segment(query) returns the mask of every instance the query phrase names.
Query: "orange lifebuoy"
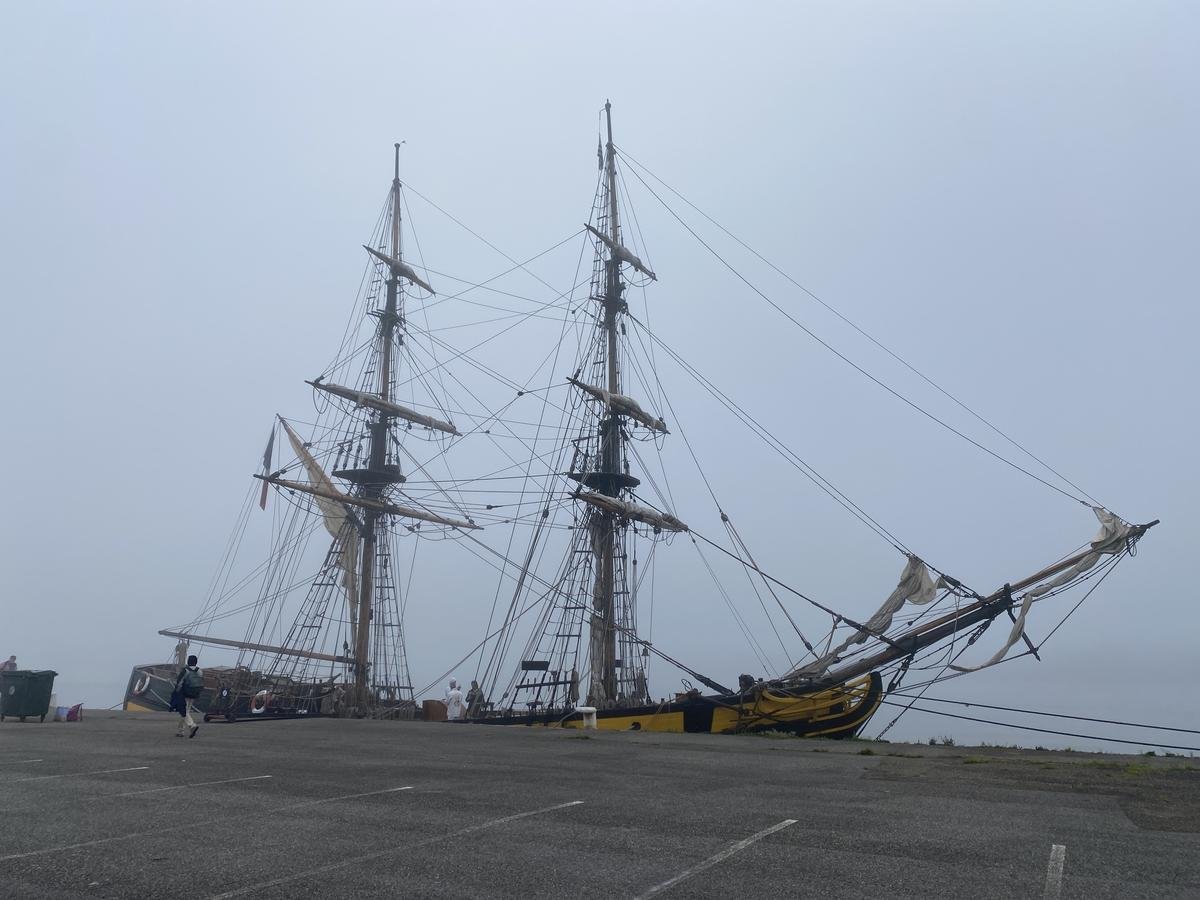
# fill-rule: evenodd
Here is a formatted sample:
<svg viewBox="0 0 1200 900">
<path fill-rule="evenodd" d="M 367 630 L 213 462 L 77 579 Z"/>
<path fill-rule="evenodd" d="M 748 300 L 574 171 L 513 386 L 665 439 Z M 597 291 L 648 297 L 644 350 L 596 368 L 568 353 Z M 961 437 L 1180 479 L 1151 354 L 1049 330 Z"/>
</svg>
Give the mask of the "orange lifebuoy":
<svg viewBox="0 0 1200 900">
<path fill-rule="evenodd" d="M 264 689 L 256 693 L 252 699 L 250 706 L 250 713 L 257 715 L 264 713 L 272 700 L 272 696 L 269 691 Z"/>
</svg>

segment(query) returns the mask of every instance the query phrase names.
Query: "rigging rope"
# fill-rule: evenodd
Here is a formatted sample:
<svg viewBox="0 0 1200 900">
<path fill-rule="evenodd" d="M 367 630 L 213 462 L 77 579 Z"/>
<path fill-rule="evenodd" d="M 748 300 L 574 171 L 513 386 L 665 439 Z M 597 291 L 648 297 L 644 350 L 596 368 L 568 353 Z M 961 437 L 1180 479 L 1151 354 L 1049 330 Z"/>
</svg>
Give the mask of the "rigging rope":
<svg viewBox="0 0 1200 900">
<path fill-rule="evenodd" d="M 693 535 L 748 568 L 756 572 L 765 579 L 774 583 L 833 617 L 838 621 L 844 622 L 859 631 L 864 632 L 898 649 L 903 649 L 894 641 L 884 634 L 873 630 L 822 604 L 776 578 L 766 573 L 753 563 L 742 558 L 694 530 L 690 530 L 689 534 Z"/>
<path fill-rule="evenodd" d="M 924 701 L 942 703 L 1002 711 L 1007 711 L 1029 715 L 1049 717 L 1154 730 L 1200 735 L 1200 730 L 1148 724 L 1050 712 L 963 701 L 949 698 L 923 697 Z M 903 693 L 892 693 L 892 697 L 906 697 L 911 696 Z"/>
<path fill-rule="evenodd" d="M 1061 494 L 1085 506 L 1092 506 L 1089 502 L 1041 477 L 983 445 L 916 403 L 860 366 L 806 326 L 762 291 L 726 260 L 677 214 L 666 202 L 635 170 L 634 175 L 677 221 L 686 230 L 715 258 L 756 294 L 815 341 L 871 381 L 910 407 L 990 456 Z"/>
<path fill-rule="evenodd" d="M 731 232 L 640 162 L 622 149 L 617 148 L 622 157 L 633 163 L 734 241 L 850 327 L 1012 445 L 1091 501 L 1093 505 L 1104 506 L 1099 501 L 1060 472 L 949 391 L 933 380 L 849 318 Z"/>
<path fill-rule="evenodd" d="M 821 474 L 813 467 L 717 387 L 669 345 L 630 314 L 628 318 L 639 328 L 644 330 L 651 342 L 660 346 L 690 376 L 765 443 L 816 486 L 902 555 L 911 555 L 910 551 L 903 542 Z"/>
<path fill-rule="evenodd" d="M 495 245 L 417 190 L 407 183 L 403 186 L 417 196 L 493 250 L 551 290 L 556 289 L 535 273 L 526 268 L 526 264 L 519 262 L 508 254 L 501 250 Z"/>
<path fill-rule="evenodd" d="M 1200 752 L 1200 747 L 1183 746 L 1123 739 L 1096 735 L 1076 733 L 1030 726 L 1026 726 L 952 713 L 940 710 L 912 707 L 917 711 L 934 715 L 987 724 L 1027 731 L 1093 740 L 1141 746 Z M 897 706 L 902 705 L 888 700 L 882 700 L 882 704 Z"/>
</svg>

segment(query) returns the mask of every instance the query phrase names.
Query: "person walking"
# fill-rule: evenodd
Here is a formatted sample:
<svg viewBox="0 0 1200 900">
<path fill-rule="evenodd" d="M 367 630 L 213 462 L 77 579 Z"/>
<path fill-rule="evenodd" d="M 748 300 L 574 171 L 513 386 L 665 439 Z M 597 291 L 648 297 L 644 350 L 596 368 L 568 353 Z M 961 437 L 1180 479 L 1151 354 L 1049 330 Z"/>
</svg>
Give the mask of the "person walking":
<svg viewBox="0 0 1200 900">
<path fill-rule="evenodd" d="M 459 687 L 456 679 L 450 679 L 449 686 L 446 695 L 447 719 L 451 721 L 463 718 L 465 711 L 465 707 L 463 693 Z"/>
<path fill-rule="evenodd" d="M 200 725 L 193 716 L 200 716 L 194 702 L 201 696 L 203 688 L 203 672 L 198 668 L 196 655 L 189 655 L 186 664 L 181 670 L 175 684 L 175 691 L 179 697 L 178 709 L 181 717 L 176 737 L 184 737 L 186 728 L 188 738 L 195 738 Z"/>
</svg>

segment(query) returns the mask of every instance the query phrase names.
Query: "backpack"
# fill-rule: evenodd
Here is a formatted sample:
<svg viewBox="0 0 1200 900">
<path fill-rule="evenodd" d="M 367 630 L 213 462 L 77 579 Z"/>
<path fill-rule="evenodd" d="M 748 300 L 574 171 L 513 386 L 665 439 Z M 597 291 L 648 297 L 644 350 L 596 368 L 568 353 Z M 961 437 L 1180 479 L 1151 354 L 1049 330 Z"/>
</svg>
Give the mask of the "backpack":
<svg viewBox="0 0 1200 900">
<path fill-rule="evenodd" d="M 201 696 L 203 688 L 203 678 L 202 674 L 198 668 L 190 667 L 186 667 L 183 672 L 181 688 L 183 696 L 189 699 L 195 699 Z"/>
</svg>

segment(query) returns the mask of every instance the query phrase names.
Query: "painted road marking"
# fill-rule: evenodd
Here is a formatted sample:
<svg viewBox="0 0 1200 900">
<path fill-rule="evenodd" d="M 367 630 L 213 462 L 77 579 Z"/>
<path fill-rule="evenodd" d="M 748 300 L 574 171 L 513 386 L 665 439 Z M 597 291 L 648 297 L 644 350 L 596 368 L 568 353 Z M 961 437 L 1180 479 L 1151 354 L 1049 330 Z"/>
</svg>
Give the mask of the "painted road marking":
<svg viewBox="0 0 1200 900">
<path fill-rule="evenodd" d="M 138 766 L 111 770 L 107 770 L 58 774 L 16 779 L 8 783 L 18 783 L 69 777 L 78 777 L 90 775 L 108 774 L 125 772 L 140 771 L 149 769 L 149 766 Z"/>
<path fill-rule="evenodd" d="M 442 834 L 415 842 L 359 856 L 316 868 L 290 874 L 274 880 L 248 885 L 229 892 L 211 896 L 208 900 L 223 900 L 304 878 L 309 878 L 342 868 L 390 855 L 406 852 L 416 848 L 442 842 L 506 823 L 562 809 L 581 805 L 584 801 L 576 800 L 498 818 L 464 828 L 448 834 Z"/>
<path fill-rule="evenodd" d="M 1060 895 L 1066 850 L 1065 845 L 1053 844 L 1051 848 L 1047 870 L 1046 884 L 1044 894 L 1044 900 L 1058 900 Z"/>
<path fill-rule="evenodd" d="M 673 887 L 686 879 L 719 863 L 761 839 L 790 826 L 799 820 L 786 819 L 743 840 L 737 842 L 726 849 L 712 856 L 669 880 L 655 886 L 638 896 L 637 900 L 643 900 L 669 890 Z"/>
<path fill-rule="evenodd" d="M 98 795 L 82 799 L 91 800 L 103 800 L 150 794 L 161 792 L 216 785 L 253 781 L 272 778 L 272 775 L 261 775 L 241 778 L 180 785 L 130 792 L 115 794 Z"/>
<path fill-rule="evenodd" d="M 107 837 L 95 840 L 0 856 L 0 862 L 15 860 L 58 852 L 80 849 L 128 839 L 158 835 L 182 830 L 198 828 L 207 825 L 234 821 L 272 814 L 324 803 L 393 793 L 410 790 L 413 786 L 404 786 L 375 791 L 330 797 L 284 805 L 260 812 L 246 813 L 228 817 L 210 819 L 180 825 L 159 828 L 149 831 Z"/>
</svg>

